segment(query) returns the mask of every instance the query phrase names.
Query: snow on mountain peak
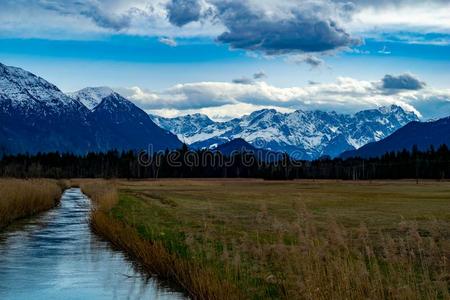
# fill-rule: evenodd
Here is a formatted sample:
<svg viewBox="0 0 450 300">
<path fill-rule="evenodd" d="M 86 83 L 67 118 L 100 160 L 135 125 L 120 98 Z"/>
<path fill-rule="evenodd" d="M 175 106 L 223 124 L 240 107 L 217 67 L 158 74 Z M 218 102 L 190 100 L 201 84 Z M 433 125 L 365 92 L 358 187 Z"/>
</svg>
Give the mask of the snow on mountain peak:
<svg viewBox="0 0 450 300">
<path fill-rule="evenodd" d="M 194 114 L 190 114 L 173 118 L 166 118 L 154 115 L 149 115 L 152 120 L 159 126 L 177 135 L 179 139 L 191 144 L 190 136 L 199 133 L 202 129 L 207 127 L 216 123 L 207 116 L 199 113 Z"/>
<path fill-rule="evenodd" d="M 273 109 L 263 109 L 242 117 L 225 122 L 216 122 L 202 123 L 199 119 L 186 116 L 174 118 L 164 118 L 156 116 L 150 116 L 158 125 L 176 134 L 181 139 L 195 147 L 202 148 L 217 143 L 221 143 L 238 138 L 242 138 L 251 144 L 257 147 L 269 148 L 275 151 L 281 151 L 291 153 L 295 150 L 297 158 L 313 159 L 325 155 L 336 156 L 346 150 L 358 148 L 370 142 L 380 140 L 411 121 L 417 120 L 417 116 L 409 112 L 405 112 L 400 106 L 393 106 L 386 108 L 380 108 L 362 111 L 352 115 L 333 112 L 315 111 L 303 111 L 299 110 L 291 113 L 281 113 Z"/>
<path fill-rule="evenodd" d="M 7 66 L 0 63 L 0 98 L 4 101 L 11 101 L 12 107 L 20 107 L 25 109 L 39 106 L 54 110 L 57 107 L 64 107 L 68 106 L 76 108 L 77 104 L 63 93 L 54 85 L 48 82 L 42 78 L 20 68 Z"/>
<path fill-rule="evenodd" d="M 91 88 L 85 89 L 75 94 L 74 98 L 67 96 L 56 87 L 43 79 L 19 68 L 10 67 L 0 64 L 0 120 L 1 148 L 7 153 L 31 153 L 55 151 L 78 153 L 105 151 L 113 149 L 128 151 L 147 149 L 151 143 L 154 150 L 175 149 L 181 146 L 181 142 L 173 135 L 155 125 L 145 112 L 123 97 L 108 88 Z M 92 108 L 94 100 L 101 103 L 93 110 L 89 110 L 83 103 L 83 95 L 91 96 L 90 101 Z"/>
<path fill-rule="evenodd" d="M 111 88 L 107 87 L 88 87 L 75 92 L 67 94 L 74 99 L 80 102 L 84 105 L 90 110 L 92 110 L 105 98 L 115 93 Z"/>
</svg>

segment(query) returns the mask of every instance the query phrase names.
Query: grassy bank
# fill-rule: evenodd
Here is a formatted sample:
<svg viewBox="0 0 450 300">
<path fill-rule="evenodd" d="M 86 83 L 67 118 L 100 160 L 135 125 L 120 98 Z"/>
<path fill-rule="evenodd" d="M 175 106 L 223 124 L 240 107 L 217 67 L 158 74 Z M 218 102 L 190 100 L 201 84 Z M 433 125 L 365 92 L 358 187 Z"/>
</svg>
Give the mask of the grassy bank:
<svg viewBox="0 0 450 300">
<path fill-rule="evenodd" d="M 362 183 L 326 181 L 322 182 L 206 181 L 172 180 L 151 182 L 116 182 L 117 193 L 113 201 L 104 201 L 106 207 L 93 215 L 93 228 L 144 262 L 148 269 L 183 285 L 187 291 L 198 298 L 211 299 L 243 298 L 247 299 L 276 298 L 294 299 L 367 298 L 422 299 L 449 299 L 450 270 L 450 183 L 425 182 L 418 185 L 408 181 Z"/>
<path fill-rule="evenodd" d="M 123 222 L 115 217 L 114 211 L 119 201 L 117 186 L 115 183 L 100 181 L 92 181 L 86 180 L 78 183 L 84 193 L 90 197 L 94 202 L 95 208 L 91 215 L 91 226 L 94 231 L 108 240 L 117 247 L 125 251 L 131 256 L 138 260 L 141 264 L 149 273 L 157 275 L 161 279 L 168 280 L 176 284 L 188 294 L 192 297 L 200 299 L 237 299 L 238 293 L 234 287 L 225 282 L 219 280 L 212 271 L 191 261 L 180 258 L 177 254 L 171 252 L 159 241 L 144 239 L 132 225 Z"/>
<path fill-rule="evenodd" d="M 42 179 L 25 180 L 15 179 L 0 179 L 0 229 L 4 228 L 15 220 L 33 215 L 46 210 L 50 209 L 56 205 L 63 191 L 66 186 L 65 182 L 61 181 Z"/>
</svg>

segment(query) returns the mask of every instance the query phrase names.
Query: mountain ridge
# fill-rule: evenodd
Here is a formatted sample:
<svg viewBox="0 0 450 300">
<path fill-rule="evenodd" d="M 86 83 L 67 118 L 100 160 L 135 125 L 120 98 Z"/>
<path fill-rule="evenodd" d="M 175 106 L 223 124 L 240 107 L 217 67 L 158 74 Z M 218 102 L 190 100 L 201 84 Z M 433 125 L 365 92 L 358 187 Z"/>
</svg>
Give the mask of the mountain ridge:
<svg viewBox="0 0 450 300">
<path fill-rule="evenodd" d="M 264 109 L 224 122 L 216 122 L 199 113 L 175 118 L 165 118 L 154 115 L 149 115 L 130 101 L 107 87 L 89 87 L 67 95 L 46 80 L 20 68 L 10 67 L 0 64 L 0 148 L 13 153 L 60 151 L 82 153 L 93 151 L 104 151 L 112 149 L 131 150 L 146 148 L 151 144 L 155 151 L 182 146 L 180 140 L 195 148 L 212 148 L 230 141 L 241 138 L 254 147 L 276 152 L 285 152 L 298 159 L 315 159 L 325 155 L 335 157 L 346 151 L 357 149 L 371 142 L 382 140 L 411 121 L 418 121 L 418 116 L 395 105 L 361 111 L 354 114 L 341 114 L 334 112 L 296 110 L 290 113 L 281 113 L 273 109 Z"/>
<path fill-rule="evenodd" d="M 374 157 L 378 157 L 386 153 L 394 151 L 411 150 L 416 145 L 418 150 L 424 151 L 428 150 L 430 146 L 434 146 L 436 148 L 444 144 L 448 146 L 450 145 L 450 117 L 445 117 L 435 121 L 421 122 L 412 122 L 399 129 L 389 136 L 377 142 L 370 143 L 354 151 L 348 151 L 341 154 L 340 157 L 344 158 L 355 157 L 361 157 L 365 158 Z"/>
<path fill-rule="evenodd" d="M 80 154 L 90 152 L 99 152 L 111 150 L 146 150 L 152 145 L 153 151 L 178 148 L 182 143 L 172 134 L 156 125 L 147 114 L 131 102 L 114 92 L 108 96 L 97 100 L 99 103 L 90 109 L 83 104 L 83 99 L 68 96 L 55 86 L 44 79 L 20 68 L 7 66 L 0 63 L 0 151 L 4 154 L 50 152 L 67 152 Z M 106 88 L 97 91 L 98 96 L 105 92 Z M 92 93 L 97 88 L 90 88 Z"/>
<path fill-rule="evenodd" d="M 103 99 L 115 93 L 111 88 L 102 86 L 103 87 L 87 87 L 75 92 L 67 93 L 68 96 L 80 102 L 90 110 L 96 109 L 94 108 L 99 105 Z"/>
<path fill-rule="evenodd" d="M 303 159 L 315 159 L 325 155 L 336 157 L 345 151 L 359 148 L 369 142 L 380 140 L 411 121 L 415 121 L 419 119 L 414 113 L 404 111 L 401 107 L 393 105 L 388 107 L 383 107 L 361 111 L 354 114 L 341 114 L 334 112 L 326 112 L 318 110 L 312 111 L 297 110 L 291 113 L 281 113 L 273 109 L 264 109 L 256 111 L 242 117 L 223 122 L 215 122 L 207 118 L 212 122 L 204 122 L 199 118 L 190 115 L 174 118 L 166 118 L 150 115 L 153 120 L 162 127 L 171 131 L 194 148 L 208 148 L 238 138 L 242 138 L 257 148 L 266 148 L 270 150 L 289 153 L 293 157 Z"/>
</svg>

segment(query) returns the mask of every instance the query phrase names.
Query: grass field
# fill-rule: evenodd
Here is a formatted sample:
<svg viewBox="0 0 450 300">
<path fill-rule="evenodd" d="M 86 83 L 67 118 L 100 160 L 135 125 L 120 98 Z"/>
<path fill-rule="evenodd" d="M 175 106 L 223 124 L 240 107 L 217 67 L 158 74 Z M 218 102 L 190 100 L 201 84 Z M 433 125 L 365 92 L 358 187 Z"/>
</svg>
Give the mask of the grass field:
<svg viewBox="0 0 450 300">
<path fill-rule="evenodd" d="M 255 180 L 162 180 L 158 181 L 120 181 L 115 184 L 118 191 L 118 201 L 108 201 L 105 217 L 129 226 L 139 237 L 166 254 L 171 269 L 163 272 L 170 274 L 194 296 L 201 298 L 232 298 L 258 299 L 267 298 L 304 299 L 384 298 L 407 299 L 449 299 L 450 280 L 450 182 L 422 182 L 418 184 L 411 181 L 371 182 L 307 181 L 271 182 Z M 147 258 L 149 265 L 155 264 L 154 260 L 165 255 L 160 254 L 154 257 Z M 120 225 L 115 233 L 110 232 L 110 237 L 119 236 Z M 140 253 L 153 250 L 141 248 Z M 158 273 L 158 267 L 153 266 L 152 271 Z M 101 226 L 108 227 L 107 219 Z M 188 275 L 190 269 L 196 276 Z M 122 240 L 122 245 L 130 244 Z"/>
<path fill-rule="evenodd" d="M 66 182 L 47 179 L 21 180 L 23 179 L 0 179 L 0 229 L 8 225 L 16 219 L 27 217 L 54 207 L 59 200 L 63 190 L 66 186 Z"/>
</svg>

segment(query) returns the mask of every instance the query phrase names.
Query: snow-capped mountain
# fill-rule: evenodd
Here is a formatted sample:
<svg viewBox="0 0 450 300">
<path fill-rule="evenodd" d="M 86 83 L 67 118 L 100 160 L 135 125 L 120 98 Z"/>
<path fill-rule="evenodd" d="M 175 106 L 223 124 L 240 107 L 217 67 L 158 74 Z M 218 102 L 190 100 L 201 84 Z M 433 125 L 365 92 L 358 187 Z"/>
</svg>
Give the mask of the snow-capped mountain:
<svg viewBox="0 0 450 300">
<path fill-rule="evenodd" d="M 362 111 L 352 115 L 318 111 L 297 111 L 290 113 L 281 113 L 271 109 L 260 110 L 245 116 L 225 122 L 215 122 L 203 115 L 198 114 L 170 119 L 148 115 L 129 101 L 108 88 L 87 88 L 67 96 L 54 85 L 31 73 L 21 69 L 0 64 L 0 153 L 38 152 L 59 151 L 79 153 L 85 153 L 89 151 L 104 151 L 112 149 L 131 150 L 146 148 L 152 143 L 154 150 L 179 147 L 182 143 L 175 135 L 195 148 L 212 147 L 241 138 L 256 147 L 286 152 L 297 158 L 312 159 L 325 155 L 336 156 L 345 151 L 359 148 L 368 143 L 381 140 L 409 122 L 418 120 L 416 115 L 397 106 L 383 107 L 376 109 Z"/>
<path fill-rule="evenodd" d="M 361 111 L 353 115 L 319 111 L 303 111 L 299 110 L 291 113 L 280 113 L 273 109 L 266 109 L 254 112 L 245 116 L 225 122 L 202 123 L 207 117 L 200 115 L 194 115 L 170 119 L 164 118 L 162 122 L 160 117 L 151 116 L 164 128 L 170 130 L 193 147 L 201 148 L 224 143 L 237 138 L 242 138 L 256 147 L 286 152 L 297 158 L 306 159 L 314 159 L 324 155 L 337 156 L 344 151 L 356 149 L 370 142 L 381 140 L 409 122 L 419 120 L 414 113 L 404 111 L 400 106 L 393 106 Z M 194 129 L 184 131 L 184 128 Z"/>
<path fill-rule="evenodd" d="M 149 145 L 153 145 L 153 150 L 161 150 L 178 148 L 181 144 L 176 136 L 153 123 L 146 113 L 126 99 L 106 88 L 89 88 L 74 94 L 70 97 L 61 92 L 56 86 L 37 76 L 20 68 L 10 67 L 0 64 L 0 153 L 31 153 L 57 151 L 63 152 L 84 153 L 91 151 L 124 150 L 133 150 L 148 149 Z"/>
<path fill-rule="evenodd" d="M 444 145 L 450 146 L 450 117 L 446 117 L 438 120 L 425 122 L 412 122 L 401 128 L 389 136 L 377 142 L 370 143 L 356 150 L 344 152 L 341 156 L 342 158 L 357 157 L 377 157 L 393 151 L 411 150 L 415 145 L 420 150 L 424 151 L 428 150 L 430 146 L 434 146 L 436 150 L 439 146 Z"/>
<path fill-rule="evenodd" d="M 185 138 L 196 134 L 204 128 L 211 125 L 216 124 L 208 116 L 201 114 L 197 113 L 195 114 L 172 118 L 166 118 L 155 115 L 150 115 L 150 118 L 159 126 L 166 129 L 166 131 L 169 127 L 171 132 L 177 135 L 179 139 L 183 141 Z"/>
<path fill-rule="evenodd" d="M 107 87 L 88 87 L 73 93 L 68 93 L 68 96 L 80 102 L 90 110 L 92 110 L 105 98 L 115 93 L 111 88 Z"/>
<path fill-rule="evenodd" d="M 117 93 L 114 92 L 102 99 L 98 105 L 96 105 L 89 117 L 90 122 L 96 127 L 95 135 L 95 139 L 102 149 L 118 149 L 122 150 L 133 149 L 141 149 L 157 151 L 167 149 L 175 149 L 181 147 L 181 143 L 174 134 L 159 127 L 151 120 L 147 114 L 128 100 Z M 91 90 L 96 88 L 90 88 Z"/>
<path fill-rule="evenodd" d="M 0 64 L 0 151 L 9 153 L 26 152 L 67 151 L 78 152 L 82 150 L 94 150 L 88 139 L 91 129 L 87 121 L 89 111 L 84 105 L 61 92 L 57 87 L 41 78 L 19 68 L 11 67 Z"/>
<path fill-rule="evenodd" d="M 80 107 L 80 103 L 67 96 L 63 93 L 54 85 L 31 73 L 19 68 L 6 66 L 0 63 L 0 96 L 3 104 L 8 104 L 9 108 L 23 110 L 33 112 L 38 108 L 58 113 L 67 110 L 76 109 Z"/>
</svg>

